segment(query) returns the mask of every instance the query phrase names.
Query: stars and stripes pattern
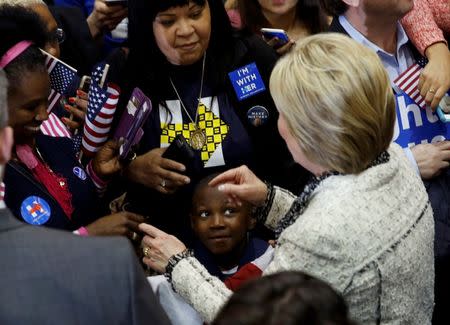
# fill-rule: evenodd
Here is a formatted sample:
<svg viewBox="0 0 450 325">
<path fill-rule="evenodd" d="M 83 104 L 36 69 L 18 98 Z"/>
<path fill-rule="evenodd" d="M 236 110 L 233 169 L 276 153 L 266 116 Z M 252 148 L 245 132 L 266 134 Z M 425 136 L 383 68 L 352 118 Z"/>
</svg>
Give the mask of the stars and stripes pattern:
<svg viewBox="0 0 450 325">
<path fill-rule="evenodd" d="M 82 145 L 81 145 L 83 153 L 88 156 L 92 156 L 104 143 L 108 138 L 119 97 L 120 91 L 119 87 L 113 84 L 108 84 L 106 91 L 99 86 L 93 77 L 89 92 L 88 105 L 83 133 Z"/>
<path fill-rule="evenodd" d="M 0 201 L 3 201 L 5 196 L 5 186 L 4 182 L 1 182 L 0 185 Z"/>
<path fill-rule="evenodd" d="M 61 61 L 45 52 L 43 52 L 46 57 L 45 61 L 47 70 L 50 76 L 51 92 L 48 98 L 49 105 L 48 106 L 48 112 L 51 112 L 58 103 L 61 98 L 64 94 L 67 94 L 70 89 L 72 84 L 77 83 L 78 79 L 77 70 L 73 68 Z"/>
<path fill-rule="evenodd" d="M 425 99 L 421 96 L 418 88 L 419 80 L 421 73 L 423 69 L 427 63 L 426 59 L 422 57 L 416 63 L 411 66 L 394 80 L 394 85 L 409 96 L 420 108 L 425 109 L 426 107 Z"/>
<path fill-rule="evenodd" d="M 96 83 L 99 85 L 101 85 L 101 80 L 102 80 L 105 69 L 106 64 L 103 62 L 95 66 L 91 73 L 91 81 Z"/>
<path fill-rule="evenodd" d="M 72 137 L 73 145 L 73 149 L 77 156 L 81 149 L 81 147 L 83 136 L 82 132 L 77 132 L 79 133 L 73 135 L 75 136 Z"/>
<path fill-rule="evenodd" d="M 41 132 L 45 135 L 56 137 L 66 137 L 71 138 L 71 133 L 57 115 L 52 112 L 53 108 L 58 104 L 62 97 L 70 91 L 72 85 L 77 84 L 78 80 L 77 72 L 78 71 L 44 51 L 42 51 L 46 58 L 45 61 L 46 67 L 49 74 L 51 87 L 51 92 L 48 98 L 48 106 L 47 111 L 49 114 L 48 120 L 44 121 L 41 126 Z"/>
</svg>

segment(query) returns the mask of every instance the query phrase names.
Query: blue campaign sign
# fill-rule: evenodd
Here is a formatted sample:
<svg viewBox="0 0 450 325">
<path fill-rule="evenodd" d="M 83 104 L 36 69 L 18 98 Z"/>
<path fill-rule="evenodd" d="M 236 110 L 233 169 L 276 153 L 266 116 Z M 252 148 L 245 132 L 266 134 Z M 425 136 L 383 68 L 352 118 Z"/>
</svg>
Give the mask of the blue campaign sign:
<svg viewBox="0 0 450 325">
<path fill-rule="evenodd" d="M 393 141 L 403 147 L 410 147 L 418 144 L 435 142 L 450 139 L 450 127 L 448 123 L 444 123 L 439 119 L 438 115 L 429 108 L 421 109 L 410 97 L 403 93 L 396 95 L 396 113 L 397 117 L 394 132 Z"/>
<path fill-rule="evenodd" d="M 232 83 L 237 96 L 239 101 L 241 101 L 247 98 L 265 90 L 266 89 L 257 67 L 255 63 L 251 63 L 247 65 L 229 73 L 229 77 Z"/>
</svg>

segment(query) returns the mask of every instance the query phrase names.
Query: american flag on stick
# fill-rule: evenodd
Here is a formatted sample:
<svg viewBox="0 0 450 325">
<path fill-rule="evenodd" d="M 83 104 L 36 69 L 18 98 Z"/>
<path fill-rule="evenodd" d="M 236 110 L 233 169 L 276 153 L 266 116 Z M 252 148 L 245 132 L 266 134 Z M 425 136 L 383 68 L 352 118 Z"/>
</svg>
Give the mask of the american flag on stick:
<svg viewBox="0 0 450 325">
<path fill-rule="evenodd" d="M 108 138 L 117 104 L 119 99 L 120 91 L 119 87 L 113 84 L 108 84 L 107 89 L 105 90 L 101 88 L 93 78 L 89 91 L 88 105 L 83 133 L 82 145 L 81 143 L 83 153 L 88 156 L 94 155 L 106 141 Z"/>
<path fill-rule="evenodd" d="M 49 74 L 51 87 L 51 92 L 48 98 L 48 105 L 47 112 L 50 113 L 48 120 L 44 121 L 41 126 L 41 132 L 45 135 L 56 137 L 66 137 L 71 138 L 71 134 L 64 124 L 56 114 L 52 113 L 53 108 L 58 104 L 63 95 L 68 94 L 72 89 L 74 84 L 78 84 L 79 79 L 76 70 L 43 50 L 41 50 L 46 57 L 45 62 L 47 70 Z"/>
<path fill-rule="evenodd" d="M 408 95 L 420 108 L 425 109 L 426 107 L 425 99 L 421 96 L 418 87 L 420 75 L 424 67 L 427 63 L 426 59 L 422 57 L 418 61 L 397 77 L 394 81 L 394 85 L 400 90 Z"/>
<path fill-rule="evenodd" d="M 75 90 L 79 83 L 79 78 L 77 74 L 77 70 L 58 59 L 46 52 L 42 51 L 46 57 L 45 61 L 47 70 L 50 76 L 51 92 L 48 98 L 49 103 L 47 112 L 51 112 L 58 103 L 62 96 L 68 94 L 71 90 Z"/>
</svg>

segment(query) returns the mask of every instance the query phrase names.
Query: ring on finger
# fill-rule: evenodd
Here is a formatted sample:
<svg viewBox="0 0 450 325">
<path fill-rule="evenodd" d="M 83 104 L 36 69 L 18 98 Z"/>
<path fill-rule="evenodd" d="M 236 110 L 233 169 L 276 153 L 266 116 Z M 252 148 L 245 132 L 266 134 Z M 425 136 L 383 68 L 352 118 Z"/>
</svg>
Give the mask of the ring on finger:
<svg viewBox="0 0 450 325">
<path fill-rule="evenodd" d="M 149 255 L 150 247 L 147 246 L 143 248 L 143 252 L 144 256 L 149 257 Z"/>
<path fill-rule="evenodd" d="M 436 92 L 436 90 L 432 88 L 431 88 L 427 91 L 430 93 L 435 94 Z"/>
</svg>

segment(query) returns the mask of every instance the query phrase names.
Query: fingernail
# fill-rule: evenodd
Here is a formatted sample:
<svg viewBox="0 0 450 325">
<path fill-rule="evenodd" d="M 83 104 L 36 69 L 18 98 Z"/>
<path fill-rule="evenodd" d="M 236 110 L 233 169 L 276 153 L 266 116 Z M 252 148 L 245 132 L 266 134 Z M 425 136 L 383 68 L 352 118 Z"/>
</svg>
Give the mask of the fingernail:
<svg viewBox="0 0 450 325">
<path fill-rule="evenodd" d="M 68 119 L 64 117 L 63 117 L 60 119 L 64 122 L 67 122 Z"/>
<path fill-rule="evenodd" d="M 77 90 L 76 92 L 77 96 L 82 96 L 83 94 L 84 93 L 80 90 Z"/>
<path fill-rule="evenodd" d="M 189 178 L 185 178 L 184 180 L 185 184 L 189 184 L 190 183 L 190 179 Z"/>
<path fill-rule="evenodd" d="M 223 184 L 219 185 L 217 189 L 220 191 L 224 191 L 225 187 L 225 186 L 226 185 Z"/>
<path fill-rule="evenodd" d="M 74 97 L 70 97 L 69 100 L 70 103 L 75 103 L 75 99 L 76 100 Z"/>
<path fill-rule="evenodd" d="M 70 108 L 72 108 L 68 105 L 64 105 L 64 108 L 69 111 L 70 111 Z"/>
</svg>

